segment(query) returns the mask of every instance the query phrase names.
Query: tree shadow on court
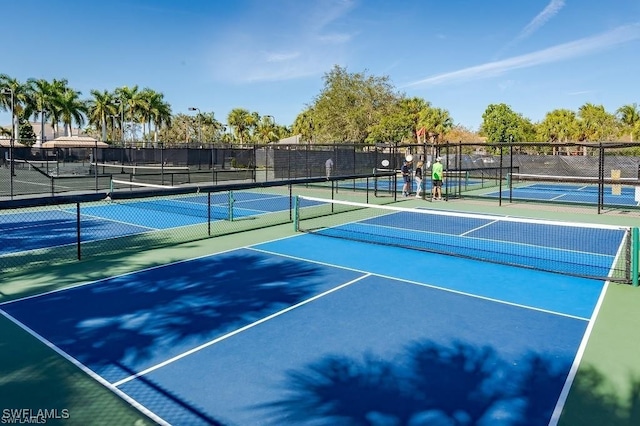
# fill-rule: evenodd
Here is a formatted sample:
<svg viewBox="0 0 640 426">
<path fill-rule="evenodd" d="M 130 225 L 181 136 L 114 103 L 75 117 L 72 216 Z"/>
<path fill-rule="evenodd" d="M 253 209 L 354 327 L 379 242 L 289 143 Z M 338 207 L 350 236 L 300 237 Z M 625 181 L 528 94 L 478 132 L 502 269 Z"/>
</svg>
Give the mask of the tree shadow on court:
<svg viewBox="0 0 640 426">
<path fill-rule="evenodd" d="M 77 425 L 100 424 L 136 425 L 141 426 L 155 424 L 139 411 L 99 383 L 89 377 L 74 365 L 40 342 L 34 340 L 32 336 L 4 317 L 0 317 L 0 394 L 0 416 L 5 415 L 3 423 L 11 423 L 8 410 L 55 410 L 60 416 L 63 410 L 68 410 L 69 419 L 48 419 L 45 424 L 58 425 Z M 34 420 L 21 417 L 21 423 L 34 423 Z"/>
<path fill-rule="evenodd" d="M 275 419 L 274 424 L 292 423 L 363 425 L 487 425 L 498 424 L 524 426 L 547 425 L 566 377 L 570 365 L 558 365 L 556 360 L 544 358 L 536 354 L 529 354 L 517 363 L 508 363 L 501 359 L 492 348 L 471 346 L 458 342 L 446 347 L 428 341 L 413 344 L 391 359 L 381 359 L 367 353 L 361 359 L 339 356 L 324 357 L 301 370 L 289 372 L 284 387 L 288 397 L 256 408 L 266 411 L 269 418 Z"/>
<path fill-rule="evenodd" d="M 624 390 L 615 385 L 601 372 L 591 365 L 580 367 L 560 419 L 559 425 L 596 425 L 619 426 L 634 426 L 640 424 L 640 376 L 631 373 Z"/>
<path fill-rule="evenodd" d="M 16 304 L 5 305 L 3 309 L 15 316 L 31 328 L 82 362 L 94 368 L 110 368 L 117 365 L 137 365 L 162 350 L 164 360 L 173 352 L 179 353 L 204 341 L 223 335 L 297 303 L 319 292 L 317 287 L 323 283 L 330 268 L 282 258 L 242 251 L 163 266 L 79 287 L 71 291 L 52 293 L 46 296 L 23 300 Z"/>
</svg>

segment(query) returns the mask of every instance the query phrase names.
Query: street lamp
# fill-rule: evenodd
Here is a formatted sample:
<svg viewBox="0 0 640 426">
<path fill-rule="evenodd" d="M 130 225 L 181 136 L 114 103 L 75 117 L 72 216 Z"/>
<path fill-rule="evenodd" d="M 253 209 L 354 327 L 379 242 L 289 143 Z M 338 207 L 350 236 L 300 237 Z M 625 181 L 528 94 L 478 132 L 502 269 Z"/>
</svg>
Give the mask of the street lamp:
<svg viewBox="0 0 640 426">
<path fill-rule="evenodd" d="M 201 145 L 202 144 L 201 121 L 201 112 L 199 108 L 195 107 L 189 107 L 188 110 L 191 111 L 197 111 L 198 113 L 197 117 L 198 121 L 198 141 Z"/>
<path fill-rule="evenodd" d="M 271 119 L 269 120 L 272 122 L 270 123 L 273 131 L 275 132 L 275 128 L 276 124 L 275 119 L 272 115 L 266 115 L 263 117 Z"/>
<path fill-rule="evenodd" d="M 4 95 L 11 95 L 11 102 L 10 100 L 11 107 L 11 124 L 12 128 L 11 130 L 9 158 L 10 164 L 10 194 L 11 200 L 13 197 L 13 177 L 15 176 L 14 161 L 14 142 L 16 135 L 15 127 L 14 106 L 14 93 L 13 89 L 9 88 L 3 88 L 1 92 Z"/>
</svg>

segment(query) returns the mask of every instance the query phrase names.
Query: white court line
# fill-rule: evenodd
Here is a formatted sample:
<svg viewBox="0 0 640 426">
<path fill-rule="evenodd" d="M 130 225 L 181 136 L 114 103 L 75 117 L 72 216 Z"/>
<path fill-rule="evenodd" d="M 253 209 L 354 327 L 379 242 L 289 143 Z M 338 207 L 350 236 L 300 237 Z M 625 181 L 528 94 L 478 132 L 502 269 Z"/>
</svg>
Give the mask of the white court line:
<svg viewBox="0 0 640 426">
<path fill-rule="evenodd" d="M 559 420 L 573 383 L 588 343 L 589 338 L 595 325 L 595 320 L 599 312 L 609 285 L 609 282 L 605 282 L 591 319 L 589 321 L 582 340 L 580 344 L 566 380 L 562 389 L 560 395 L 556 404 L 549 423 L 549 426 L 556 426 Z"/>
<path fill-rule="evenodd" d="M 42 343 L 54 351 L 59 355 L 71 363 L 89 376 L 104 386 L 122 399 L 159 424 L 165 426 L 170 426 L 170 423 L 164 420 L 153 412 L 110 383 L 105 379 L 83 364 L 78 360 L 71 356 L 24 324 L 0 309 L 0 314 L 27 332 Z"/>
<path fill-rule="evenodd" d="M 608 280 L 601 291 L 600 296 L 595 307 L 580 345 L 577 352 L 562 390 L 555 407 L 550 421 L 549 426 L 557 426 L 560 417 L 578 371 L 582 359 L 596 320 L 603 302 L 610 283 Z M 613 272 L 618 260 L 622 254 L 623 248 L 621 245 L 613 262 L 610 272 Z"/>
<path fill-rule="evenodd" d="M 486 224 L 479 226 L 475 228 L 470 229 L 467 231 L 461 234 L 458 235 L 460 236 L 465 236 L 476 231 L 489 226 L 495 223 L 496 223 L 500 222 L 497 220 L 493 220 L 495 221 L 487 222 Z"/>
<path fill-rule="evenodd" d="M 113 383 L 116 387 L 168 365 L 192 354 L 226 339 L 263 323 L 309 303 L 361 280 L 371 275 L 366 274 L 362 276 L 305 300 L 261 319 L 210 341 L 196 347 L 179 355 L 173 357 L 161 363 L 155 365 L 130 376 Z"/>
<path fill-rule="evenodd" d="M 547 246 L 543 246 L 527 243 L 505 240 L 501 240 L 493 238 L 482 238 L 464 235 L 467 233 L 473 231 L 471 230 L 461 234 L 455 234 L 440 232 L 436 232 L 407 228 L 402 228 L 386 225 L 373 224 L 355 221 L 354 222 L 350 222 L 327 229 L 334 229 L 349 224 L 355 224 L 359 226 L 366 227 L 383 228 L 395 230 L 409 230 L 415 233 L 433 235 L 439 235 L 451 237 L 462 237 L 466 240 L 472 240 L 484 242 L 492 242 L 504 245 L 509 245 L 519 247 L 528 247 L 542 249 L 550 251 L 559 252 L 582 254 L 600 258 L 601 257 L 608 258 L 615 257 L 614 255 L 603 253 L 586 252 L 584 251 Z M 477 230 L 489 224 L 473 229 Z M 491 224 L 501 222 L 499 221 L 492 221 Z"/>
<path fill-rule="evenodd" d="M 232 252 L 233 251 L 246 249 L 249 247 L 238 247 L 218 252 L 206 254 L 191 258 L 171 262 L 146 268 L 106 277 L 99 279 L 77 284 L 40 293 L 15 299 L 3 302 L 0 302 L 0 307 L 5 304 L 11 304 L 34 298 L 42 297 L 53 294 L 89 285 L 98 284 L 105 281 L 154 270 L 170 266 L 174 266 L 180 264 L 209 257 Z M 138 235 L 147 233 L 146 231 L 139 234 L 130 234 L 133 235 Z M 112 237 L 116 239 L 121 237 Z M 55 247 L 64 247 L 65 245 Z"/>
<path fill-rule="evenodd" d="M 325 266 L 348 270 L 395 281 L 416 285 L 447 292 L 502 304 L 554 315 L 569 318 L 585 321 L 590 320 L 587 318 L 568 314 L 516 303 L 465 292 L 435 285 L 396 277 L 382 274 L 374 273 L 357 269 L 319 261 L 312 260 L 296 256 L 283 254 L 253 247 L 248 247 L 249 250 L 253 250 L 268 254 L 289 258 L 295 260 L 304 261 Z"/>
</svg>

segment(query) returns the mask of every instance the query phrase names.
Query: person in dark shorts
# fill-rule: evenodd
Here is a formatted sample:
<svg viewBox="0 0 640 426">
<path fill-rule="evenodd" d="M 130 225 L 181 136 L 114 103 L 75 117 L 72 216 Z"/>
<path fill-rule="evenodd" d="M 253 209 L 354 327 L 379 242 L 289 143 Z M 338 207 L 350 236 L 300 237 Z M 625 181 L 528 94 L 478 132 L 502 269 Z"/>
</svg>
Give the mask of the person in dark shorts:
<svg viewBox="0 0 640 426">
<path fill-rule="evenodd" d="M 442 200 L 442 195 L 443 173 L 443 166 L 441 162 L 441 157 L 437 157 L 435 161 L 432 166 L 432 183 L 433 187 L 432 200 Z"/>
<path fill-rule="evenodd" d="M 401 168 L 401 173 L 403 178 L 404 184 L 402 190 L 402 195 L 405 197 L 409 195 L 409 189 L 411 180 L 411 176 L 410 163 L 406 160 L 405 159 Z"/>
</svg>

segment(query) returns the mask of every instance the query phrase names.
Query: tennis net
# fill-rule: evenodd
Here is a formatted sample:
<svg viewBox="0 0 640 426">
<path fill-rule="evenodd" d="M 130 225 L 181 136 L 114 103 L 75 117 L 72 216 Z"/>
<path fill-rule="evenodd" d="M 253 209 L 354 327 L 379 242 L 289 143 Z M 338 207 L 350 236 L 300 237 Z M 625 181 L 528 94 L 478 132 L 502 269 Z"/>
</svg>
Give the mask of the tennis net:
<svg viewBox="0 0 640 426">
<path fill-rule="evenodd" d="M 634 274 L 637 282 L 638 230 L 627 227 L 508 217 L 493 215 L 406 208 L 384 205 L 375 205 L 300 196 L 295 205 L 295 225 L 297 230 L 325 236 L 406 248 L 460 257 L 582 277 L 630 283 Z"/>
<path fill-rule="evenodd" d="M 233 220 L 233 192 L 228 192 L 215 194 L 209 193 L 199 193 L 196 188 L 191 192 L 183 194 L 169 194 L 163 195 L 163 191 L 169 192 L 176 187 L 145 183 L 123 181 L 112 179 L 109 200 L 115 203 L 119 203 L 125 206 L 137 209 L 158 211 L 172 214 L 183 215 L 216 220 Z M 155 193 L 155 197 L 136 198 L 132 196 L 141 195 Z M 125 192 L 132 197 L 124 197 Z"/>
<path fill-rule="evenodd" d="M 152 183 L 164 185 L 167 184 L 173 185 L 178 184 L 190 183 L 190 171 L 189 167 L 160 165 L 158 166 L 144 165 L 146 166 L 102 163 L 91 163 L 91 167 L 90 174 L 93 173 L 93 167 L 96 168 L 99 174 L 109 174 L 107 175 L 126 177 L 130 181 Z"/>
</svg>

